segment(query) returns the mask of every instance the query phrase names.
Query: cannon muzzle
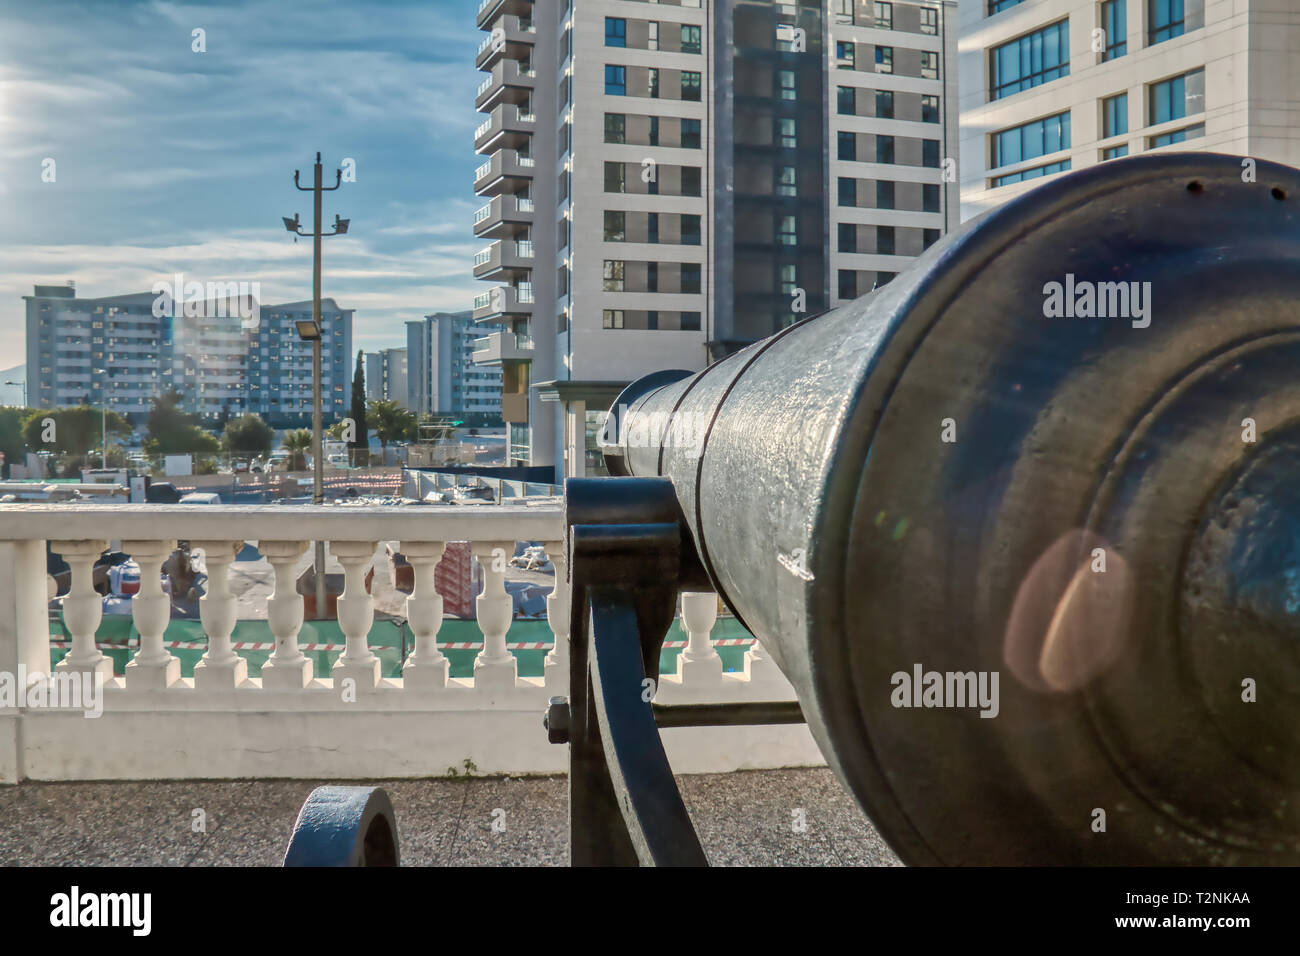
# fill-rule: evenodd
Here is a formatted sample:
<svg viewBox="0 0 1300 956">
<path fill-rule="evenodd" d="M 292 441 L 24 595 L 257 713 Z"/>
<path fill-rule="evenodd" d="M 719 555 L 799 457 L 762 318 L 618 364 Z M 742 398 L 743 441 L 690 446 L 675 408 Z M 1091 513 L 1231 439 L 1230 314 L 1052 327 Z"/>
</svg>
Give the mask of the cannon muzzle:
<svg viewBox="0 0 1300 956">
<path fill-rule="evenodd" d="M 1260 160 L 1249 177 L 1239 157 L 1186 153 L 1110 161 L 1058 179 L 1008 202 L 936 244 L 890 284 L 837 310 L 800 322 L 697 373 L 660 372 L 631 385 L 612 409 L 602 446 L 613 475 L 670 478 L 700 561 L 715 589 L 784 670 L 827 760 L 905 862 L 961 864 L 1264 864 L 1300 861 L 1300 171 Z"/>
</svg>

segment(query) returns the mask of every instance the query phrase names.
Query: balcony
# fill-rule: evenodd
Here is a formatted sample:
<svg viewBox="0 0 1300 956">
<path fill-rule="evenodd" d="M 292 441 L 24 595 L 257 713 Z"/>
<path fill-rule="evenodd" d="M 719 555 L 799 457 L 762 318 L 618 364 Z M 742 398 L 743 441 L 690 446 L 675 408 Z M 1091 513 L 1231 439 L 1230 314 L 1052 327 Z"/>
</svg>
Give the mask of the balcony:
<svg viewBox="0 0 1300 956">
<path fill-rule="evenodd" d="M 534 264 L 533 243 L 527 240 L 497 240 L 477 254 L 474 259 L 473 275 L 477 278 L 490 280 L 508 278 L 514 275 L 530 274 Z"/>
<path fill-rule="evenodd" d="M 519 342 L 514 332 L 497 332 L 475 340 L 475 350 L 472 354 L 472 361 L 478 365 L 493 366 L 508 362 L 527 362 L 532 360 L 533 350 L 531 343 L 525 338 L 523 342 Z"/>
<path fill-rule="evenodd" d="M 35 706 L 30 689 L 20 704 L 0 703 L 0 780 L 338 779 L 435 776 L 470 759 L 484 773 L 562 772 L 568 751 L 548 744 L 539 718 L 550 695 L 568 693 L 569 605 L 565 582 L 563 506 L 552 499 L 526 503 L 410 507 L 274 505 L 0 504 L 0 669 L 32 685 L 101 680 L 100 713 Z M 685 653 L 662 677 L 656 699 L 665 704 L 792 698 L 774 664 L 748 638 L 729 641 L 749 647 L 743 671 L 725 673 L 711 636 L 719 616 L 713 593 L 683 596 Z M 680 773 L 823 763 L 805 726 L 701 729 L 665 740 L 675 768 Z M 502 562 L 520 540 L 540 541 L 557 568 L 544 622 L 531 626 L 549 652 L 538 676 L 523 677 L 506 635 L 516 626 Z M 202 656 L 183 677 L 180 655 L 196 656 L 169 633 L 172 622 L 160 571 L 178 539 L 190 541 L 207 575 L 206 593 L 198 603 Z M 295 587 L 296 575 L 317 539 L 325 541 L 345 583 L 336 621 L 304 622 L 304 600 Z M 109 542 L 115 542 L 139 564 L 141 587 L 115 618 L 92 586 L 92 567 Z M 468 570 L 472 553 L 482 582 L 477 600 L 464 595 L 470 617 L 461 623 L 446 617 L 434 570 L 455 541 Z M 393 594 L 387 544 L 400 551 L 412 565 L 413 589 L 401 613 L 414 636 L 410 644 L 379 643 L 395 625 L 377 620 L 374 592 Z M 255 646 L 236 644 L 234 636 L 241 605 L 230 585 L 252 574 L 264 581 L 265 635 Z M 54 581 L 46 576 L 45 542 L 71 566 L 71 589 L 63 601 L 57 641 L 51 642 L 50 602 Z M 447 655 L 468 630 L 476 655 L 471 676 L 453 676 Z M 255 542 L 261 558 L 231 571 L 245 542 Z M 137 638 L 111 644 L 108 617 Z M 321 645 L 325 625 L 337 630 L 339 645 Z"/>
<path fill-rule="evenodd" d="M 486 154 L 504 148 L 516 148 L 528 145 L 536 128 L 536 118 L 526 105 L 502 104 L 493 110 L 486 121 L 475 130 L 474 145 L 475 151 Z"/>
<path fill-rule="evenodd" d="M 505 14 L 512 14 L 529 17 L 533 9 L 533 0 L 480 0 L 477 12 L 477 24 L 479 28 L 485 28 L 497 18 Z"/>
<path fill-rule="evenodd" d="M 475 109 L 484 113 L 502 103 L 524 103 L 529 101 L 535 85 L 535 70 L 522 68 L 518 60 L 504 59 L 497 62 L 476 92 Z"/>
<path fill-rule="evenodd" d="M 493 196 L 505 193 L 516 193 L 527 188 L 532 182 L 535 166 L 533 157 L 525 155 L 521 155 L 515 150 L 499 150 L 491 155 L 490 159 L 477 168 L 474 179 L 474 190 L 478 195 Z"/>
<path fill-rule="evenodd" d="M 490 202 L 477 211 L 474 218 L 473 230 L 475 235 L 484 238 L 511 238 L 522 232 L 527 232 L 533 221 L 534 204 L 532 199 L 511 194 L 504 194 L 492 198 Z"/>
<path fill-rule="evenodd" d="M 508 320 L 529 318 L 533 313 L 534 296 L 530 286 L 516 287 L 508 285 L 495 288 L 478 296 L 474 300 L 472 317 L 475 322 L 488 322 L 497 323 Z"/>
<path fill-rule="evenodd" d="M 492 33 L 487 34 L 481 43 L 476 55 L 475 66 L 484 71 L 504 59 L 530 59 L 536 39 L 536 30 L 531 20 L 523 16 L 503 16 L 493 25 L 493 29 L 500 29 L 499 42 L 495 42 Z"/>
</svg>

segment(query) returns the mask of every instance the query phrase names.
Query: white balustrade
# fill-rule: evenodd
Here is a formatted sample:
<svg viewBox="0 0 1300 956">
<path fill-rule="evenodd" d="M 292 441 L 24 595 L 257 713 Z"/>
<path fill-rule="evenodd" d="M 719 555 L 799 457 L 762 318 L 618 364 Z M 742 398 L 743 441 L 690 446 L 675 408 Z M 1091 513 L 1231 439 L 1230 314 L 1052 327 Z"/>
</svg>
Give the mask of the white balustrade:
<svg viewBox="0 0 1300 956">
<path fill-rule="evenodd" d="M 681 617 L 683 628 L 688 633 L 688 645 L 677 658 L 677 675 L 684 683 L 688 681 L 715 684 L 722 683 L 723 664 L 710 639 L 710 635 L 718 617 L 717 596 L 714 592 L 683 592 L 681 596 Z"/>
<path fill-rule="evenodd" d="M 95 636 L 102 619 L 102 599 L 93 586 L 93 564 L 107 546 L 107 540 L 55 540 L 50 542 L 51 550 L 61 555 L 71 568 L 70 591 L 64 600 L 63 609 L 64 622 L 73 639 L 69 654 L 55 666 L 57 671 L 79 671 L 103 674 L 106 680 L 113 676 L 112 661 L 99 651 L 95 643 Z"/>
<path fill-rule="evenodd" d="M 372 561 L 377 545 L 376 541 L 331 541 L 330 550 L 344 567 L 344 589 L 337 602 L 338 623 L 345 637 L 345 650 L 332 669 L 335 686 L 339 687 L 341 681 L 351 678 L 356 680 L 356 690 L 373 690 L 378 686 L 380 678 L 380 661 L 370 650 L 367 639 L 374 620 L 374 605 L 372 596 L 366 591 L 364 577 Z"/>
<path fill-rule="evenodd" d="M 476 618 L 484 637 L 484 647 L 474 661 L 474 675 L 476 684 L 492 690 L 515 687 L 517 675 L 517 661 L 508 649 L 506 639 L 513 614 L 513 600 L 504 588 L 505 567 L 514 550 L 514 541 L 499 540 L 472 543 L 472 551 L 482 570 L 483 589 L 476 599 Z"/>
<path fill-rule="evenodd" d="M 402 674 L 406 688 L 419 689 L 445 688 L 449 682 L 450 662 L 437 645 L 437 635 L 442 623 L 444 599 L 435 590 L 435 570 L 445 551 L 445 542 L 402 541 L 400 551 L 413 568 L 414 588 L 406 602 L 408 623 L 415 639 L 414 650 L 403 666 Z"/>
<path fill-rule="evenodd" d="M 299 635 L 304 619 L 304 599 L 296 590 L 295 568 L 310 544 L 304 541 L 259 541 L 259 550 L 272 566 L 274 577 L 274 592 L 268 600 L 268 624 L 275 639 L 274 651 L 261 668 L 262 686 L 268 689 L 300 689 L 310 685 L 314 676 L 314 664 L 299 648 Z"/>
<path fill-rule="evenodd" d="M 202 552 L 208 576 L 206 592 L 199 601 L 200 619 L 208 639 L 208 650 L 194 668 L 195 689 L 207 691 L 234 690 L 247 682 L 247 661 L 233 650 L 231 636 L 237 622 L 237 600 L 229 588 L 229 568 L 245 542 L 220 539 L 192 542 L 193 549 Z"/>
<path fill-rule="evenodd" d="M 180 680 L 180 661 L 166 649 L 164 635 L 171 617 L 171 600 L 162 590 L 161 566 L 175 549 L 177 542 L 173 540 L 122 541 L 122 549 L 133 558 L 140 570 L 140 586 L 131 603 L 134 624 L 140 635 L 140 649 L 124 669 L 127 689 L 157 690 L 170 688 Z"/>
<path fill-rule="evenodd" d="M 568 695 L 569 681 L 570 593 L 567 575 L 567 563 L 565 541 L 545 542 L 545 553 L 553 565 L 555 585 L 546 600 L 548 624 L 553 634 L 553 648 L 546 656 L 544 663 L 545 685 L 549 692 Z"/>
</svg>

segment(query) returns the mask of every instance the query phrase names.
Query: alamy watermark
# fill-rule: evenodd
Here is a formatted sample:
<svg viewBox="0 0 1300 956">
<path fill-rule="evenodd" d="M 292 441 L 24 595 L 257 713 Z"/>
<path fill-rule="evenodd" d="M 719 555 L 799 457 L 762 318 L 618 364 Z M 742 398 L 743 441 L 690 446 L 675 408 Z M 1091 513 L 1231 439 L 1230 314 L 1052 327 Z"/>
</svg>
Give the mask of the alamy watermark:
<svg viewBox="0 0 1300 956">
<path fill-rule="evenodd" d="M 41 709 L 82 710 L 84 718 L 99 718 L 103 712 L 103 698 L 104 676 L 102 672 L 68 671 L 56 671 L 52 674 L 27 670 L 26 665 L 20 663 L 17 673 L 0 671 L 0 708 L 22 707 Z"/>
<path fill-rule="evenodd" d="M 1129 318 L 1133 328 L 1147 328 L 1151 323 L 1152 282 L 1096 282 L 1078 279 L 1071 273 L 1066 275 L 1064 283 L 1053 281 L 1046 283 L 1043 288 L 1044 301 L 1043 314 L 1049 318 Z"/>
<path fill-rule="evenodd" d="M 607 417 L 601 433 L 601 440 L 604 444 L 630 448 L 659 447 L 681 449 L 688 459 L 697 459 L 701 456 L 710 418 L 704 413 L 678 411 L 674 413 L 662 412 L 634 415 L 629 422 L 628 405 L 622 404 L 617 407 L 617 413 L 611 412 Z"/>
<path fill-rule="evenodd" d="M 999 690 L 999 671 L 982 671 L 952 672 L 924 671 L 921 663 L 915 663 L 911 673 L 899 671 L 891 675 L 891 704 L 896 708 L 980 708 L 980 718 L 995 718 L 1000 711 Z"/>
<path fill-rule="evenodd" d="M 239 318 L 242 329 L 256 329 L 260 321 L 260 281 L 224 281 L 212 282 L 186 281 L 184 274 L 178 273 L 170 280 L 160 280 L 154 283 L 151 290 L 155 297 L 152 308 L 154 318 L 173 317 L 198 318 L 202 317 Z"/>
</svg>

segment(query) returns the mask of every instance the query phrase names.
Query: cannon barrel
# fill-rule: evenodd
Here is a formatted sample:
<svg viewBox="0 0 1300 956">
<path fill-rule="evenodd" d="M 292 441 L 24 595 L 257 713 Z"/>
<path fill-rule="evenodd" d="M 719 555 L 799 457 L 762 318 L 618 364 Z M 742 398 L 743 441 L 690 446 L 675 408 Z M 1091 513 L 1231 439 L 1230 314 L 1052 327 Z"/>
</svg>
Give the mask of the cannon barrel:
<svg viewBox="0 0 1300 956">
<path fill-rule="evenodd" d="M 1010 201 L 944 238 L 887 286 L 836 310 L 798 323 L 697 373 L 661 372 L 631 384 L 612 408 L 601 443 L 611 474 L 669 478 L 712 585 L 782 668 L 829 763 L 905 862 L 961 864 L 1296 864 L 1300 858 L 1300 171 L 1213 154 L 1184 153 L 1113 161 L 1067 175 Z"/>
</svg>

